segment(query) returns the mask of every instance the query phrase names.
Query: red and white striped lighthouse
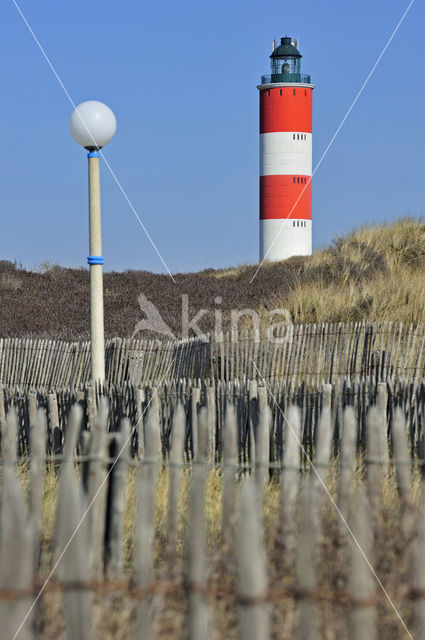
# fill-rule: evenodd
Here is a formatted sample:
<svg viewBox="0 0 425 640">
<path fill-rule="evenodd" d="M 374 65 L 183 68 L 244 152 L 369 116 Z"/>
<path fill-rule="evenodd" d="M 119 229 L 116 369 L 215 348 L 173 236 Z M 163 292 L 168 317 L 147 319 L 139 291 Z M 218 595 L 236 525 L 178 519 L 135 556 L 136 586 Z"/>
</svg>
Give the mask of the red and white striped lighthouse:
<svg viewBox="0 0 425 640">
<path fill-rule="evenodd" d="M 312 94 L 314 87 L 310 82 L 310 76 L 301 74 L 301 55 L 297 48 L 297 42 L 288 37 L 283 37 L 279 47 L 274 47 L 271 56 L 271 75 L 261 77 L 261 83 L 258 87 L 260 94 L 260 260 L 272 261 L 283 260 L 295 255 L 310 255 L 312 250 L 311 180 L 312 168 Z"/>
</svg>

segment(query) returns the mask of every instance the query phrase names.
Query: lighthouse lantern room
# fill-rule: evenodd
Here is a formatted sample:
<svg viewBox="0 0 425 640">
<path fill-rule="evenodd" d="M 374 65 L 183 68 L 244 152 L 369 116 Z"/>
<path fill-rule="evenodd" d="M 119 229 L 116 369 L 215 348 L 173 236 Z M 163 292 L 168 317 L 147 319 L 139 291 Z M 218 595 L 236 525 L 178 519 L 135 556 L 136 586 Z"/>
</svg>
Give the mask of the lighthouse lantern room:
<svg viewBox="0 0 425 640">
<path fill-rule="evenodd" d="M 311 186 L 312 164 L 312 94 L 314 87 L 310 82 L 310 76 L 301 74 L 301 55 L 297 48 L 297 42 L 288 37 L 282 37 L 280 46 L 273 46 L 271 57 L 271 74 L 261 78 L 261 83 L 258 87 L 260 94 L 260 260 L 273 261 L 283 260 L 295 255 L 311 255 L 312 245 Z"/>
</svg>

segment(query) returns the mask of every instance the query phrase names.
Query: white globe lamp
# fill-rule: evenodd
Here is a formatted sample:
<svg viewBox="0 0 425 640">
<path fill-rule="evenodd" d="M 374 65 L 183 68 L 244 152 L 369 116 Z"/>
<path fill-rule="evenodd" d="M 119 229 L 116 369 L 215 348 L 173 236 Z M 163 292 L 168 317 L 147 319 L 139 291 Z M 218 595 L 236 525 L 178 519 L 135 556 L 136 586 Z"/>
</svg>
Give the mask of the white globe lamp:
<svg viewBox="0 0 425 640">
<path fill-rule="evenodd" d="M 77 143 L 89 150 L 97 150 L 102 148 L 114 137 L 117 126 L 115 115 L 109 107 L 103 103 L 96 101 L 86 101 L 77 106 L 72 113 L 69 124 L 71 135 Z"/>
</svg>

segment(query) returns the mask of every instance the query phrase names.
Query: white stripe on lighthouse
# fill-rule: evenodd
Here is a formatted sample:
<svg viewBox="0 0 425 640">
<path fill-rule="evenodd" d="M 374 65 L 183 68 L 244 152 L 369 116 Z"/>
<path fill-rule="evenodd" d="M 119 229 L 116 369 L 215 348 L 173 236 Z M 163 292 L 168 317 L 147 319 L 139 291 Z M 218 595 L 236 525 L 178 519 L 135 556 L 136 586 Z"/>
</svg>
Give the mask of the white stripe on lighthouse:
<svg viewBox="0 0 425 640">
<path fill-rule="evenodd" d="M 271 175 L 312 175 L 312 134 L 301 132 L 272 132 L 260 134 L 260 176 Z"/>
<path fill-rule="evenodd" d="M 296 255 L 302 256 L 307 255 L 311 255 L 312 249 L 312 224 L 310 220 L 265 219 L 267 220 L 260 220 L 260 260 L 271 261 L 280 261 Z"/>
</svg>

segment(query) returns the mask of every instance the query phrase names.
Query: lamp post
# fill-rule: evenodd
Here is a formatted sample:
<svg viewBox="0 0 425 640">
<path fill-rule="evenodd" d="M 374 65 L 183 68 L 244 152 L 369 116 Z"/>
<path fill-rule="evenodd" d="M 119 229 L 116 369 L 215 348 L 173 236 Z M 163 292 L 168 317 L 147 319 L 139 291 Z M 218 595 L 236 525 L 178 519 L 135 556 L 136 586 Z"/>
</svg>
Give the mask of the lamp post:
<svg viewBox="0 0 425 640">
<path fill-rule="evenodd" d="M 82 103 L 74 109 L 70 119 L 70 131 L 75 141 L 88 150 L 89 198 L 89 250 L 88 263 L 90 267 L 90 326 L 91 348 L 91 379 L 93 384 L 105 380 L 104 344 L 103 278 L 103 263 L 101 233 L 100 179 L 99 170 L 99 150 L 112 139 L 116 131 L 116 119 L 110 108 L 104 104 L 96 101 L 88 101 Z"/>
</svg>

